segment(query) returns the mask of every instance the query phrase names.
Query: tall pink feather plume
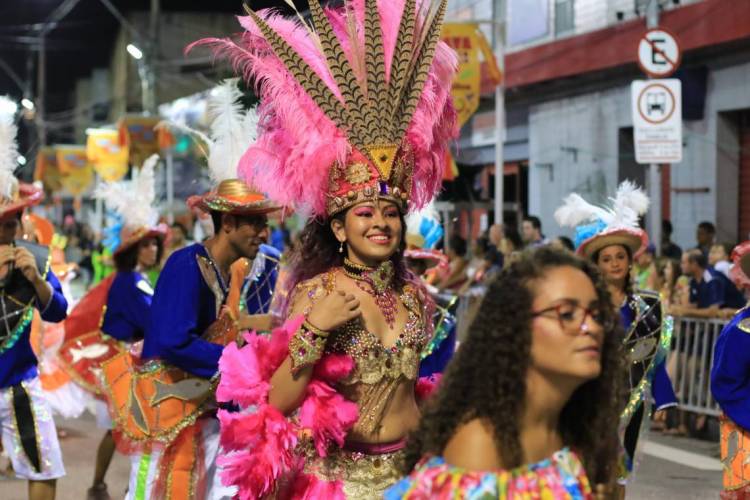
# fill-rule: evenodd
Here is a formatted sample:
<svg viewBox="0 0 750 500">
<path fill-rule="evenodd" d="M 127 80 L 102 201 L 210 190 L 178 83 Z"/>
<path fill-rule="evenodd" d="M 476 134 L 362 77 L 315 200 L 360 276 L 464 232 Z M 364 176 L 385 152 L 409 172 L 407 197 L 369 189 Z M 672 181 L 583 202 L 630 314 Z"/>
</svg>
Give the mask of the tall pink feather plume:
<svg viewBox="0 0 750 500">
<path fill-rule="evenodd" d="M 276 481 L 291 470 L 296 461 L 293 451 L 297 443 L 297 436 L 294 426 L 279 412 L 269 405 L 263 405 L 254 413 L 232 413 L 221 410 L 217 413 L 221 424 L 221 444 L 226 453 L 216 459 L 218 464 L 222 469 L 221 478 L 223 485 L 237 485 L 239 498 L 248 500 L 261 498 L 273 491 Z"/>
<path fill-rule="evenodd" d="M 320 457 L 326 457 L 328 448 L 332 441 L 341 447 L 348 432 L 356 422 L 358 417 L 358 408 L 356 404 L 345 399 L 330 386 L 323 382 L 313 379 L 306 388 L 306 397 L 300 409 L 299 420 L 302 427 L 311 431 L 316 450 Z"/>
<path fill-rule="evenodd" d="M 352 150 L 344 134 L 318 108 L 291 76 L 260 33 L 250 17 L 240 17 L 240 24 L 247 30 L 240 40 L 205 39 L 195 43 L 212 45 L 217 55 L 227 56 L 237 71 L 247 79 L 255 81 L 261 98 L 259 139 L 244 153 L 239 166 L 240 176 L 278 202 L 288 206 L 310 210 L 313 215 L 325 216 L 328 170 L 335 161 L 344 163 Z M 419 209 L 428 203 L 440 189 L 448 143 L 456 137 L 455 114 L 450 98 L 450 88 L 456 65 L 455 53 L 442 42 L 437 47 L 431 71 L 406 136 L 416 157 L 410 203 L 413 209 Z M 297 51 L 340 100 L 340 93 L 331 76 L 323 56 L 310 38 L 306 29 L 269 11 L 263 11 L 258 14 Z M 384 48 L 388 79 L 399 24 L 404 6 L 404 0 L 379 0 L 378 7 L 383 27 Z M 342 13 L 328 10 L 327 14 L 348 57 L 352 58 Z M 364 0 L 354 0 L 348 3 L 355 12 L 361 38 L 364 32 Z"/>
<path fill-rule="evenodd" d="M 418 402 L 422 402 L 432 396 L 438 388 L 442 375 L 438 373 L 427 377 L 422 377 L 418 379 L 415 389 L 415 394 Z"/>
</svg>

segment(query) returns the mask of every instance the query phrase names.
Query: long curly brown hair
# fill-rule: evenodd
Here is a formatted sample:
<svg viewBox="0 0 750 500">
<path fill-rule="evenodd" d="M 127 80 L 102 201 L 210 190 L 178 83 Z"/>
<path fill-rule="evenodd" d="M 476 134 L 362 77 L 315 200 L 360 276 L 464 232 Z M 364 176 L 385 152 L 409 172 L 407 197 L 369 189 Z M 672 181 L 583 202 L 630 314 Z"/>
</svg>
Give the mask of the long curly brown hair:
<svg viewBox="0 0 750 500">
<path fill-rule="evenodd" d="M 613 326 L 605 332 L 602 350 L 602 371 L 598 377 L 581 385 L 573 394 L 560 413 L 559 429 L 564 443 L 576 451 L 582 459 L 592 484 L 614 484 L 618 451 L 617 425 L 624 400 L 622 391 L 625 367 L 622 362 L 622 333 L 617 313 L 611 305 L 608 291 L 595 266 L 569 253 L 547 248 L 541 248 L 525 255 L 505 270 L 490 284 L 468 336 L 449 365 L 437 394 L 427 405 L 418 430 L 410 436 L 406 452 L 405 471 L 410 471 L 418 460 L 425 455 L 440 455 L 450 439 L 461 425 L 475 419 L 481 419 L 491 423 L 496 447 L 506 469 L 523 465 L 523 453 L 519 439 L 519 424 L 526 395 L 525 380 L 530 361 L 533 292 L 530 285 L 533 281 L 544 278 L 551 268 L 569 266 L 583 271 L 594 283 L 605 324 Z"/>
</svg>

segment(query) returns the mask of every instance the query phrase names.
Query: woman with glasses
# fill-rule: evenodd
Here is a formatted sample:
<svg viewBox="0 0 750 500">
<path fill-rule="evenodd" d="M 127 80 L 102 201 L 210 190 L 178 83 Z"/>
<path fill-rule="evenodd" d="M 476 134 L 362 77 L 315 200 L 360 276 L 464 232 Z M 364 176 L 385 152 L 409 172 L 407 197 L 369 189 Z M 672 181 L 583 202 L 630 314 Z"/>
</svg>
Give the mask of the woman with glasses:
<svg viewBox="0 0 750 500">
<path fill-rule="evenodd" d="M 617 425 L 620 407 L 619 387 L 624 375 L 621 360 L 621 330 L 606 287 L 594 266 L 568 253 L 542 247 L 513 264 L 491 283 L 468 336 L 449 365 L 436 397 L 428 404 L 418 430 L 411 435 L 406 454 L 406 469 L 413 472 L 389 490 L 385 499 L 458 498 L 593 498 L 592 483 L 601 497 L 616 479 L 618 450 Z"/>
<path fill-rule="evenodd" d="M 618 482 L 624 485 L 633 469 L 636 446 L 643 427 L 647 424 L 652 395 L 656 410 L 663 410 L 678 403 L 665 367 L 665 359 L 672 333 L 672 317 L 662 318 L 661 304 L 658 293 L 633 289 L 631 270 L 634 258 L 646 249 L 649 236 L 638 226 L 638 219 L 647 211 L 649 200 L 641 189 L 626 180 L 619 188 L 610 209 L 587 204 L 578 194 L 571 194 L 556 212 L 555 217 L 561 225 L 576 227 L 576 253 L 597 265 L 606 282 L 613 306 L 620 312 L 620 322 L 625 330 L 624 346 L 629 368 L 629 393 L 626 405 L 621 415 L 620 430 L 623 452 Z"/>
</svg>

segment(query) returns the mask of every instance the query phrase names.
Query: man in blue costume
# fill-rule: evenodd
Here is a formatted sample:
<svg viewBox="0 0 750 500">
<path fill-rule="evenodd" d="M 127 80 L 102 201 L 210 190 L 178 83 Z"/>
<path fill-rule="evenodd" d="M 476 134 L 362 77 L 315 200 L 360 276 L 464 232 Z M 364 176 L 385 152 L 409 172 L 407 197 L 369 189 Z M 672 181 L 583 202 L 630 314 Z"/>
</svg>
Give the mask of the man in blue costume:
<svg viewBox="0 0 750 500">
<path fill-rule="evenodd" d="M 750 307 L 746 306 L 737 313 L 721 332 L 716 343 L 711 374 L 711 391 L 723 413 L 720 419 L 721 441 L 721 460 L 724 466 L 723 488 L 720 499 L 740 499 L 750 497 Z M 736 247 L 732 255 L 735 266 L 738 266 L 745 279 L 750 276 L 750 242 L 745 242 Z"/>
<path fill-rule="evenodd" d="M 41 201 L 42 191 L 30 185 L 19 184 L 15 179 L 0 179 L 3 191 L 0 195 L 0 419 L 3 447 L 9 455 L 16 475 L 29 481 L 29 498 L 33 500 L 54 499 L 57 479 L 65 474 L 55 426 L 49 405 L 45 399 L 38 376 L 37 360 L 30 343 L 31 318 L 36 307 L 44 321 L 59 322 L 66 317 L 67 303 L 58 280 L 49 268 L 49 252 L 47 248 L 15 239 L 21 225 L 21 218 L 24 208 Z"/>
<path fill-rule="evenodd" d="M 222 181 L 216 190 L 203 196 L 191 198 L 188 203 L 210 213 L 215 229 L 215 235 L 201 244 L 194 244 L 173 253 L 165 264 L 156 287 L 152 303 L 150 328 L 146 331 L 142 356 L 144 360 L 156 358 L 172 366 L 178 367 L 197 379 L 209 383 L 215 381 L 220 356 L 227 339 L 217 341 L 212 331 L 222 315 L 233 288 L 243 289 L 245 273 L 239 276 L 230 269 L 235 262 L 244 258 L 252 261 L 268 236 L 267 214 L 278 209 L 262 195 L 252 191 L 242 181 L 231 179 Z M 215 470 L 215 457 L 218 451 L 218 421 L 211 411 L 194 422 L 200 428 L 205 468 L 205 489 L 208 499 L 232 494 L 222 489 Z M 272 292 L 264 278 L 251 292 L 246 290 L 243 302 L 261 306 L 268 303 L 262 298 Z M 243 310 L 247 305 L 241 305 L 239 316 L 235 318 L 235 325 L 240 329 L 251 325 L 254 319 Z M 165 491 L 167 498 L 181 498 L 179 491 Z M 196 484 L 201 480 L 191 472 L 186 481 Z M 179 472 L 163 469 L 171 464 L 164 463 L 160 466 L 162 475 Z"/>
</svg>

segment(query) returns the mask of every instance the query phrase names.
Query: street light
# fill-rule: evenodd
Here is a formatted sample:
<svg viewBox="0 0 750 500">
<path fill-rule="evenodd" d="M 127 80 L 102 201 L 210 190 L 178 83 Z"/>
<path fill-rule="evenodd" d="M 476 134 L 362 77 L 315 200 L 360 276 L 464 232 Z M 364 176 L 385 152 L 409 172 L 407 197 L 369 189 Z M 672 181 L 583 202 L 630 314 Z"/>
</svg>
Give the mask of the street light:
<svg viewBox="0 0 750 500">
<path fill-rule="evenodd" d="M 132 44 L 127 44 L 126 49 L 131 56 L 137 60 L 138 60 L 142 59 L 143 55 L 143 53 L 139 48 Z"/>
<path fill-rule="evenodd" d="M 35 108 L 34 102 L 27 98 L 23 98 L 21 101 L 22 106 L 26 109 L 30 111 L 31 111 Z"/>
</svg>

